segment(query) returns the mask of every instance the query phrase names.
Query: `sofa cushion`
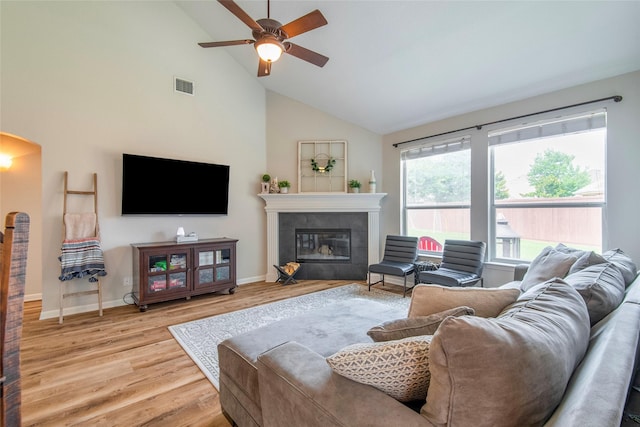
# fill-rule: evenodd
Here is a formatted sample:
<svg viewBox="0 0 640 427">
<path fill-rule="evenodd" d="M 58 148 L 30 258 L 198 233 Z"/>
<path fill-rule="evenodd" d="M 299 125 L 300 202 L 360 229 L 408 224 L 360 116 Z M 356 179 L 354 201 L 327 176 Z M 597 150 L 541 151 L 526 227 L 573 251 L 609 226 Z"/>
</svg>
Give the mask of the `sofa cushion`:
<svg viewBox="0 0 640 427">
<path fill-rule="evenodd" d="M 429 381 L 429 345 L 432 335 L 405 338 L 398 340 L 375 343 L 369 343 L 353 344 L 326 358 L 327 362 L 334 372 L 357 382 L 370 385 L 398 400 L 404 402 L 426 398 Z"/>
<path fill-rule="evenodd" d="M 613 263 L 616 267 L 620 269 L 625 281 L 625 285 L 628 286 L 634 281 L 637 275 L 637 266 L 627 254 L 620 249 L 616 248 L 603 253 L 603 257 L 609 262 Z"/>
<path fill-rule="evenodd" d="M 515 301 L 520 294 L 520 289 L 475 288 L 461 287 L 450 287 L 435 285 L 420 284 L 415 286 L 412 292 L 411 301 L 408 314 L 409 318 L 429 315 L 457 307 L 464 306 L 474 309 L 476 316 L 485 317 L 495 317 L 508 305 Z"/>
<path fill-rule="evenodd" d="M 387 321 L 379 325 L 373 327 L 366 333 L 376 342 L 395 340 L 422 335 L 433 335 L 440 324 L 446 317 L 451 316 L 473 315 L 475 311 L 469 307 L 462 306 L 447 310 L 427 316 L 422 316 L 410 318 L 403 318 Z"/>
<path fill-rule="evenodd" d="M 557 277 L 561 278 L 565 277 L 570 268 L 575 262 L 577 258 L 574 254 L 562 252 L 547 245 L 531 263 L 524 276 L 521 285 L 521 290 L 526 291 L 535 286 L 553 278 Z"/>
<path fill-rule="evenodd" d="M 625 284 L 624 279 L 619 269 L 611 263 L 604 263 L 587 267 L 567 276 L 564 280 L 576 289 L 586 302 L 591 325 L 595 324 L 617 307 L 623 300 L 625 289 Z"/>
<path fill-rule="evenodd" d="M 498 318 L 489 319 L 473 316 L 449 317 L 444 320 L 434 335 L 430 347 L 430 385 L 426 403 L 420 411 L 433 425 L 488 426 L 541 425 L 551 414 L 560 401 L 571 375 L 587 350 L 590 329 L 588 313 L 583 299 L 575 289 L 560 279 L 554 279 L 533 287 L 507 308 Z"/>
</svg>

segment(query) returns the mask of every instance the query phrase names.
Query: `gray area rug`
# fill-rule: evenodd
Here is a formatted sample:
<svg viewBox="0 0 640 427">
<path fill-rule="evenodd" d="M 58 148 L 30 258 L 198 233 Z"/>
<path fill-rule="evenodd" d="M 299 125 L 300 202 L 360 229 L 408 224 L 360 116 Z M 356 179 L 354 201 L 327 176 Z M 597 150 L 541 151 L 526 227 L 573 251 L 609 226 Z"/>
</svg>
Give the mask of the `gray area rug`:
<svg viewBox="0 0 640 427">
<path fill-rule="evenodd" d="M 223 340 L 280 320 L 292 317 L 305 312 L 352 298 L 369 298 L 387 304 L 408 309 L 410 301 L 409 297 L 404 298 L 400 295 L 376 289 L 368 290 L 366 285 L 351 284 L 271 303 L 168 327 L 173 336 L 203 372 L 215 387 L 219 389 L 219 371 L 217 345 Z"/>
</svg>

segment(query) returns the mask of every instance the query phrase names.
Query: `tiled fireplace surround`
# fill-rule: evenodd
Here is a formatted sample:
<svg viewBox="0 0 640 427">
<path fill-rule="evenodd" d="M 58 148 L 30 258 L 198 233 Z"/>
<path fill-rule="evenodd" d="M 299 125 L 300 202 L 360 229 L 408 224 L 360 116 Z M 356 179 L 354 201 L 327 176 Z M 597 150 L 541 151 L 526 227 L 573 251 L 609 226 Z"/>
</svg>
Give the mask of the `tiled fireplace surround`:
<svg viewBox="0 0 640 427">
<path fill-rule="evenodd" d="M 379 220 L 380 202 L 386 193 L 291 193 L 289 194 L 259 194 L 266 202 L 265 210 L 267 215 L 267 281 L 275 281 L 278 275 L 273 265 L 282 265 L 289 261 L 295 261 L 295 228 L 351 229 L 351 263 L 304 263 L 296 275 L 296 279 L 320 279 L 365 280 L 368 265 L 379 261 Z"/>
</svg>

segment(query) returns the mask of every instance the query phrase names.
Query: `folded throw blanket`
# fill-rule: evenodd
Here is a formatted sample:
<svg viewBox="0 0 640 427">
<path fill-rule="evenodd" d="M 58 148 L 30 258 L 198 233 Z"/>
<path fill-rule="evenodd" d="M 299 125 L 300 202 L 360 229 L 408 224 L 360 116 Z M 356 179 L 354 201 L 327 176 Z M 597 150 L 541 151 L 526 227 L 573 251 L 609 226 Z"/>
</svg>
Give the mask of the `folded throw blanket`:
<svg viewBox="0 0 640 427">
<path fill-rule="evenodd" d="M 65 239 L 70 240 L 75 239 L 79 239 L 97 236 L 97 223 L 96 225 L 97 218 L 95 213 L 91 212 L 84 213 L 68 213 L 64 214 L 65 234 Z"/>
<path fill-rule="evenodd" d="M 98 280 L 96 276 L 106 276 L 107 273 L 104 264 L 103 253 L 100 247 L 100 241 L 96 238 L 86 238 L 82 239 L 64 240 L 62 244 L 62 250 L 59 259 L 61 263 L 61 273 L 59 280 L 63 281 L 90 276 L 88 280 L 95 283 Z"/>
</svg>

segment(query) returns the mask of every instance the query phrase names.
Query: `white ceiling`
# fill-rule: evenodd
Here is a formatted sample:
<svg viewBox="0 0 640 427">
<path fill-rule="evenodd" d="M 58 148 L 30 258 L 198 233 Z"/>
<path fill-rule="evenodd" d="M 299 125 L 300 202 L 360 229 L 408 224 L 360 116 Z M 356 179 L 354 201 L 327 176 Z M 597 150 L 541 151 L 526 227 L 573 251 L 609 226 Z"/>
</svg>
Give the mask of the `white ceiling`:
<svg viewBox="0 0 640 427">
<path fill-rule="evenodd" d="M 324 1 L 302 0 L 293 1 L 273 0 L 270 6 L 271 18 L 285 24 L 318 8 L 328 21 L 327 25 L 293 38 L 292 42 L 330 57 L 329 61 L 322 69 L 287 54 L 274 64 L 271 76 L 256 78 L 267 89 L 294 99 L 377 133 L 385 134 L 448 117 L 640 69 L 640 1 L 434 1 L 412 0 L 369 1 L 361 0 Z M 210 40 L 194 40 L 194 43 L 252 38 L 250 29 L 215 0 L 203 1 L 176 1 L 179 6 L 210 35 Z M 252 76 L 257 76 L 258 58 L 252 45 L 202 49 L 202 55 L 212 54 L 211 49 L 223 49 L 236 59 Z M 237 4 L 255 20 L 267 17 L 267 0 L 236 0 Z"/>
</svg>

